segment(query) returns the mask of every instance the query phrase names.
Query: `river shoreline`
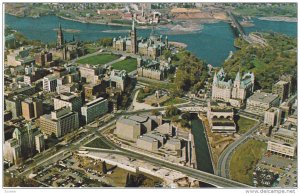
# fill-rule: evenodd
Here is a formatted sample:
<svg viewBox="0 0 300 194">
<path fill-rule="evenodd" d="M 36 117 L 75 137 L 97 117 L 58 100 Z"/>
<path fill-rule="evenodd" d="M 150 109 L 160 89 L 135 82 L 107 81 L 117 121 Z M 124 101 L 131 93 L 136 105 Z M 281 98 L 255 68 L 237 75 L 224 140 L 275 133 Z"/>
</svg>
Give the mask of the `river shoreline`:
<svg viewBox="0 0 300 194">
<path fill-rule="evenodd" d="M 271 17 L 258 17 L 259 20 L 273 21 L 284 22 L 296 22 L 298 21 L 297 18 L 293 18 L 282 16 L 275 16 Z"/>
</svg>

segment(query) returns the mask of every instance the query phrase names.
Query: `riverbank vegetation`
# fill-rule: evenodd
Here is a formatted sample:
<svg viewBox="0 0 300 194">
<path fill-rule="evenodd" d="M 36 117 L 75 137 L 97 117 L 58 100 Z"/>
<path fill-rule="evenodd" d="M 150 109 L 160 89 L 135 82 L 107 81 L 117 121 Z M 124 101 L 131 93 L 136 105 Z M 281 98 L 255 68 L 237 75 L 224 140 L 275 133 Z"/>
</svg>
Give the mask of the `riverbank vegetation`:
<svg viewBox="0 0 300 194">
<path fill-rule="evenodd" d="M 228 74 L 231 79 L 233 79 L 238 71 L 247 72 L 249 71 L 254 72 L 255 76 L 256 85 L 256 89 L 261 89 L 267 92 L 271 92 L 273 84 L 278 80 L 281 75 L 286 74 L 294 74 L 297 70 L 297 42 L 296 38 L 290 37 L 286 35 L 275 33 L 260 33 L 259 35 L 266 40 L 268 45 L 265 47 L 260 46 L 256 44 L 250 44 L 240 38 L 234 42 L 239 46 L 240 50 L 236 51 L 231 58 L 223 64 L 224 69 Z"/>
<path fill-rule="evenodd" d="M 267 146 L 266 143 L 257 140 L 251 139 L 245 143 L 238 147 L 234 153 L 233 154 L 230 163 L 230 175 L 232 179 L 245 184 L 252 185 L 253 183 L 253 172 L 256 165 L 261 158 L 265 151 Z"/>
<path fill-rule="evenodd" d="M 207 63 L 202 60 L 198 58 L 190 52 L 186 50 L 182 50 L 176 54 L 171 57 L 173 62 L 171 63 L 176 66 L 176 73 L 174 77 L 174 82 L 176 86 L 176 93 L 175 91 L 176 96 L 180 96 L 188 91 L 190 91 L 194 93 L 198 92 L 200 89 L 204 87 L 205 80 L 206 80 L 208 76 L 207 69 Z M 165 57 L 169 57 L 169 53 L 165 53 Z"/>
<path fill-rule="evenodd" d="M 237 6 L 234 10 L 233 12 L 238 15 L 245 16 L 267 17 L 270 16 L 280 16 L 293 17 L 297 17 L 297 4 L 295 3 L 283 3 L 285 4 L 279 3 L 240 3 L 242 4 L 237 4 Z"/>
</svg>

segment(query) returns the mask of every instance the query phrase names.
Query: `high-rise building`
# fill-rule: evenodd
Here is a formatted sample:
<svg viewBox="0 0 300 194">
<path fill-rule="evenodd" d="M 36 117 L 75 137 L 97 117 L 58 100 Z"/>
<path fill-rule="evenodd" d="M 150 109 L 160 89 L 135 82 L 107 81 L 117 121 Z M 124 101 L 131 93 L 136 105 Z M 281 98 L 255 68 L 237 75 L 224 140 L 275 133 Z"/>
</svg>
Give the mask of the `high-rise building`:
<svg viewBox="0 0 300 194">
<path fill-rule="evenodd" d="M 48 135 L 52 135 L 53 134 L 57 136 L 55 137 L 61 137 L 68 133 L 73 131 L 79 128 L 79 124 L 78 113 L 76 112 L 72 112 L 69 107 L 65 107 L 58 110 L 52 111 L 51 114 L 47 114 L 40 117 L 40 127 L 43 133 Z"/>
<path fill-rule="evenodd" d="M 278 94 L 279 98 L 280 96 L 281 102 L 282 102 L 286 100 L 289 96 L 289 83 L 285 81 L 278 81 L 277 83 L 273 85 L 272 92 L 274 94 Z"/>
<path fill-rule="evenodd" d="M 33 155 L 35 151 L 35 141 L 34 137 L 41 132 L 39 130 L 38 128 L 32 128 L 31 124 L 29 123 L 28 123 L 24 126 L 26 127 L 16 128 L 13 133 L 13 138 L 17 140 L 21 148 L 21 156 L 24 158 L 33 156 Z"/>
<path fill-rule="evenodd" d="M 56 110 L 60 109 L 64 107 L 70 107 L 71 111 L 78 112 L 80 112 L 82 104 L 82 99 L 80 94 L 76 93 L 69 93 L 65 92 L 67 93 L 61 93 L 58 97 L 54 98 L 54 109 Z"/>
<path fill-rule="evenodd" d="M 131 48 L 132 46 L 131 51 L 131 52 L 135 54 L 137 53 L 137 36 L 136 31 L 135 22 L 133 19 L 132 24 L 132 29 L 130 33 L 131 39 Z"/>
<path fill-rule="evenodd" d="M 35 141 L 36 149 L 39 153 L 45 150 L 45 146 L 44 135 L 41 133 L 35 136 Z"/>
<path fill-rule="evenodd" d="M 43 78 L 43 91 L 48 92 L 54 92 L 56 91 L 57 83 L 57 76 L 53 75 L 50 75 Z"/>
<path fill-rule="evenodd" d="M 14 119 L 20 116 L 21 116 L 22 112 L 21 105 L 21 99 L 17 96 L 13 96 L 15 97 L 5 99 L 6 110 L 11 112 L 12 114 L 12 118 Z"/>
<path fill-rule="evenodd" d="M 108 109 L 108 103 L 107 99 L 100 97 L 88 103 L 82 107 L 81 108 L 81 112 L 84 123 L 87 124 L 93 121 L 98 117 L 106 113 L 107 113 Z"/>
<path fill-rule="evenodd" d="M 38 99 L 28 98 L 23 101 L 22 102 L 22 116 L 26 119 L 24 120 L 29 120 L 31 119 L 40 117 L 43 113 L 42 101 Z"/>
<path fill-rule="evenodd" d="M 59 24 L 59 28 L 57 32 L 57 47 L 62 47 L 64 44 L 64 39 L 63 32 L 61 26 L 61 24 Z"/>
<path fill-rule="evenodd" d="M 10 139 L 6 141 L 5 141 L 4 145 L 4 149 L 3 150 L 4 154 L 3 155 L 5 160 L 9 162 L 14 164 L 18 164 L 20 162 L 21 156 L 21 148 L 19 144 L 18 143 L 17 139 Z"/>
<path fill-rule="evenodd" d="M 270 126 L 275 127 L 273 126 L 278 126 L 280 125 L 281 117 L 281 111 L 280 109 L 275 107 L 272 107 L 266 111 L 265 112 L 264 119 L 264 123 L 269 125 Z"/>
</svg>

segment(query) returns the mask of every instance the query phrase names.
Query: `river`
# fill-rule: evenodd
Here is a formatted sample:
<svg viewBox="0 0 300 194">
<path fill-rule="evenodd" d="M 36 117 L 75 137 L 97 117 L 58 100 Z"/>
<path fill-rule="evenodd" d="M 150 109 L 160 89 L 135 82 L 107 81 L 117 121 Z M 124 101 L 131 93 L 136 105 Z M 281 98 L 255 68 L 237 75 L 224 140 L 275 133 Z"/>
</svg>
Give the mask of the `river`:
<svg viewBox="0 0 300 194">
<path fill-rule="evenodd" d="M 20 17 L 5 14 L 5 24 L 22 33 L 27 37 L 31 39 L 40 40 L 44 42 L 56 41 L 56 33 L 53 29 L 57 28 L 59 23 L 61 23 L 62 27 L 66 29 L 75 29 L 81 32 L 75 33 L 75 37 L 81 40 L 88 41 L 86 40 L 94 41 L 100 38 L 107 37 L 124 36 L 129 34 L 124 31 L 130 29 L 130 27 L 118 26 L 112 26 L 97 24 L 82 23 L 63 19 L 56 16 L 43 16 L 38 18 Z M 234 40 L 234 36 L 230 27 L 227 22 L 219 21 L 221 22 L 214 23 L 202 24 L 202 30 L 193 33 L 185 34 L 172 34 L 168 35 L 169 41 L 175 41 L 187 44 L 187 49 L 194 53 L 197 56 L 214 66 L 221 66 L 231 51 L 235 51 L 236 50 L 233 44 Z M 252 27 L 244 27 L 246 33 L 257 31 L 272 31 L 282 33 L 296 37 L 297 35 L 297 23 L 293 22 L 283 22 L 259 20 L 260 19 L 253 18 L 253 23 L 256 25 Z M 151 30 L 147 29 L 138 29 L 138 35 L 145 37 L 149 36 Z M 65 32 L 64 35 L 67 40 L 71 40 L 73 34 L 69 32 Z"/>
</svg>

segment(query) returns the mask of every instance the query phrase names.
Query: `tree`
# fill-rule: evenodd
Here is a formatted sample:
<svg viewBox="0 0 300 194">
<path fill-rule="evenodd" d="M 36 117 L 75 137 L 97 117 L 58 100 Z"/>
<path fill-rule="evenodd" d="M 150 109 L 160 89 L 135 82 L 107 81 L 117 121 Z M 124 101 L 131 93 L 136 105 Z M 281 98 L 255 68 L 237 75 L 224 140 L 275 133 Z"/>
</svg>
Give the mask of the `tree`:
<svg viewBox="0 0 300 194">
<path fill-rule="evenodd" d="M 161 114 L 160 113 L 158 110 L 154 109 L 151 111 L 151 115 L 157 116 Z"/>
<path fill-rule="evenodd" d="M 107 169 L 106 162 L 104 160 L 102 163 L 102 172 L 103 174 L 107 174 Z"/>
<path fill-rule="evenodd" d="M 172 117 L 180 114 L 181 112 L 179 109 L 172 105 L 170 106 L 168 106 L 166 112 L 166 116 L 168 117 Z"/>
<path fill-rule="evenodd" d="M 108 46 L 112 46 L 113 44 L 113 39 L 111 38 L 103 38 L 99 40 L 99 44 L 102 46 L 107 47 Z"/>
<path fill-rule="evenodd" d="M 125 185 L 125 187 L 132 187 L 133 186 L 133 182 L 131 174 L 127 173 Z"/>
</svg>

